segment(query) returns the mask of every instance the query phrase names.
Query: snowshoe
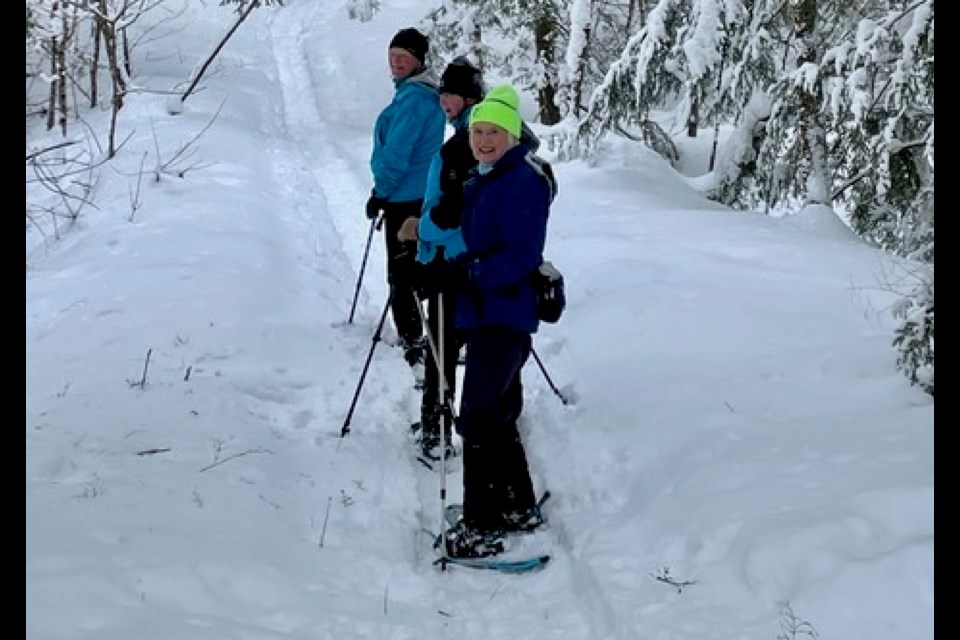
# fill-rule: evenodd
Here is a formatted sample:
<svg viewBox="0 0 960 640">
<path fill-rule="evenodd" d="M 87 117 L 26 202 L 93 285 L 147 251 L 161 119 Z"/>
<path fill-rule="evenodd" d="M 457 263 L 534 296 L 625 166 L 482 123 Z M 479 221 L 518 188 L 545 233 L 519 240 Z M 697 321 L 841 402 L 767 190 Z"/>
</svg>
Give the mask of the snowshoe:
<svg viewBox="0 0 960 640">
<path fill-rule="evenodd" d="M 470 526 L 462 519 L 436 539 L 433 547 L 438 548 L 443 544 L 447 556 L 455 558 L 479 558 L 492 556 L 504 552 L 506 540 L 506 532 L 502 529 L 490 531 L 483 531 Z"/>
<path fill-rule="evenodd" d="M 426 339 L 422 337 L 412 341 L 401 341 L 401 345 L 404 350 L 404 359 L 411 368 L 416 368 L 418 365 L 423 366 L 425 362 Z"/>
<path fill-rule="evenodd" d="M 539 505 L 535 505 L 529 509 L 505 513 L 504 518 L 505 529 L 510 532 L 530 533 L 546 523 L 546 519 Z"/>
<path fill-rule="evenodd" d="M 427 432 L 422 432 L 419 441 L 422 455 L 427 459 L 431 461 L 440 461 L 441 439 L 439 433 Z M 449 437 L 448 437 L 443 448 L 445 460 L 456 456 L 456 451 Z"/>
</svg>

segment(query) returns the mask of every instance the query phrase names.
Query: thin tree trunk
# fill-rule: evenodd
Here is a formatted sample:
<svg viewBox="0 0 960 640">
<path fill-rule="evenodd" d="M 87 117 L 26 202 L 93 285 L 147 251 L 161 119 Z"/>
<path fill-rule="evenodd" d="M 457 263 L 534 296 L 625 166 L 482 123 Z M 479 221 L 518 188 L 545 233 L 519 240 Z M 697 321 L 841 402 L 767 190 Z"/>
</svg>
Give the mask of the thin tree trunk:
<svg viewBox="0 0 960 640">
<path fill-rule="evenodd" d="M 100 51 L 102 40 L 102 29 L 100 21 L 95 16 L 92 25 L 92 32 L 93 48 L 91 57 L 90 80 L 90 108 L 96 107 L 98 102 L 98 78 Z"/>
<path fill-rule="evenodd" d="M 116 109 L 122 109 L 126 86 L 124 77 L 120 67 L 116 29 L 116 19 L 111 20 L 107 18 L 108 14 L 107 0 L 99 0 L 100 11 L 101 15 L 96 18 L 101 21 L 101 26 L 107 58 L 114 91 L 113 100 Z"/>
<path fill-rule="evenodd" d="M 50 57 L 50 74 L 53 80 L 50 84 L 47 111 L 47 120 L 46 125 L 48 131 L 55 126 L 56 120 L 56 108 L 58 75 L 57 70 L 57 57 L 56 53 L 59 46 L 57 37 L 50 38 L 50 46 L 51 50 Z"/>
<path fill-rule="evenodd" d="M 687 135 L 688 137 L 693 138 L 697 137 L 699 124 L 699 115 L 700 101 L 699 97 L 696 93 L 696 88 L 691 87 L 691 92 L 695 94 L 691 98 L 691 104 L 686 123 Z"/>
<path fill-rule="evenodd" d="M 548 70 L 555 70 L 556 66 L 554 55 L 553 41 L 556 25 L 549 19 L 541 16 L 537 18 L 534 26 L 537 57 Z M 547 82 L 538 91 L 539 114 L 541 123 L 551 125 L 558 123 L 561 118 L 559 110 L 556 104 L 556 88 L 553 83 Z"/>
<path fill-rule="evenodd" d="M 797 88 L 799 108 L 801 137 L 810 162 L 810 171 L 807 177 L 807 195 L 808 203 L 812 203 L 829 205 L 829 178 L 827 166 L 827 155 L 825 131 L 819 122 L 819 96 L 812 90 L 802 85 Z M 797 65 L 816 62 L 816 53 L 813 42 L 813 36 L 816 22 L 817 0 L 801 0 L 797 10 L 797 31 L 802 46 Z"/>
<path fill-rule="evenodd" d="M 60 42 L 56 52 L 58 77 L 57 83 L 59 122 L 62 135 L 66 136 L 67 132 L 68 113 L 67 90 L 67 76 L 66 51 L 69 40 L 68 32 L 68 19 L 66 11 L 62 11 L 62 19 L 61 19 L 63 38 Z"/>
<path fill-rule="evenodd" d="M 645 24 L 647 11 L 646 12 L 645 0 L 629 0 L 628 7 L 628 11 L 626 23 L 626 34 L 632 34 L 633 30 L 633 25 L 637 24 L 641 26 Z"/>
<path fill-rule="evenodd" d="M 46 127 L 48 131 L 56 125 L 57 102 L 58 90 L 57 84 L 60 78 L 57 67 L 57 53 L 60 46 L 60 40 L 55 36 L 51 36 L 50 41 L 50 76 L 52 80 L 50 84 L 47 109 Z M 55 21 L 58 12 L 60 7 L 58 2 L 54 2 L 51 6 L 50 11 L 50 18 L 51 22 Z"/>
<path fill-rule="evenodd" d="M 715 124 L 714 128 L 712 145 L 708 163 L 708 172 L 712 172 L 715 168 L 718 145 L 720 124 L 719 125 L 719 119 Z"/>
<path fill-rule="evenodd" d="M 127 29 L 125 26 L 121 31 L 123 54 L 123 65 L 126 76 L 128 78 L 132 76 L 132 59 L 129 38 Z"/>
<path fill-rule="evenodd" d="M 112 158 L 116 153 L 116 128 L 119 112 L 122 108 L 124 103 L 126 86 L 124 77 L 119 65 L 118 46 L 116 30 L 116 19 L 109 19 L 107 0 L 99 0 L 100 15 L 96 18 L 101 24 L 101 30 L 111 78 L 112 89 L 111 108 L 111 123 L 108 138 L 108 157 Z"/>
<path fill-rule="evenodd" d="M 711 151 L 708 164 L 708 171 L 712 172 L 715 167 L 719 136 L 720 122 L 718 118 L 715 121 Z M 717 73 L 717 81 L 716 92 L 719 97 L 722 90 L 722 81 L 724 69 L 724 63 L 727 57 L 729 40 L 725 38 L 722 47 L 722 52 Z"/>
<path fill-rule="evenodd" d="M 470 37 L 471 44 L 477 63 L 477 67 L 482 73 L 484 70 L 484 59 L 482 43 L 482 28 L 478 22 L 476 22 Z"/>
<path fill-rule="evenodd" d="M 586 67 L 590 54 L 591 36 L 592 32 L 590 24 L 584 28 L 584 46 L 577 64 L 573 86 L 573 97 L 572 112 L 575 118 L 579 118 L 580 115 L 585 109 L 582 102 L 583 98 L 583 89 L 586 73 Z"/>
</svg>

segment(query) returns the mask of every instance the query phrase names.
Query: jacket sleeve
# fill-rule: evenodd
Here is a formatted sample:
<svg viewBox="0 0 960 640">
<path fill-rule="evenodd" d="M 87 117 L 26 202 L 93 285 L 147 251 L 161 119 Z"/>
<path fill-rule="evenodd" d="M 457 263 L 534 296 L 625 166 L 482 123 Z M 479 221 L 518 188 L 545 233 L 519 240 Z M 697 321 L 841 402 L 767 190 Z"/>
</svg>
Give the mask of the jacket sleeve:
<svg viewBox="0 0 960 640">
<path fill-rule="evenodd" d="M 465 251 L 466 247 L 459 227 L 451 229 L 444 229 L 437 226 L 432 217 L 432 213 L 441 199 L 440 180 L 440 172 L 442 165 L 442 159 L 439 152 L 434 157 L 429 168 L 423 208 L 418 227 L 418 251 L 417 260 L 422 263 L 430 263 L 434 258 L 438 247 L 444 247 L 444 254 L 447 259 L 452 259 Z"/>
<path fill-rule="evenodd" d="M 439 150 L 433 157 L 430 164 L 426 180 L 425 192 L 421 218 L 425 217 L 439 202 L 441 198 L 440 177 L 440 173 L 442 166 L 442 159 Z"/>
<path fill-rule="evenodd" d="M 414 148 L 412 142 L 421 139 L 424 129 L 430 121 L 430 111 L 434 108 L 427 96 L 411 93 L 406 95 L 398 96 L 396 106 L 396 116 L 393 120 L 389 130 L 385 134 L 378 170 L 374 178 L 376 194 L 389 200 L 407 171 Z"/>
<path fill-rule="evenodd" d="M 431 262 L 438 247 L 444 247 L 444 255 L 447 260 L 451 260 L 464 253 L 466 248 L 460 228 L 448 229 L 441 229 L 435 225 L 429 215 L 425 215 L 420 218 L 418 229 L 419 243 L 418 261 L 425 263 Z"/>
</svg>

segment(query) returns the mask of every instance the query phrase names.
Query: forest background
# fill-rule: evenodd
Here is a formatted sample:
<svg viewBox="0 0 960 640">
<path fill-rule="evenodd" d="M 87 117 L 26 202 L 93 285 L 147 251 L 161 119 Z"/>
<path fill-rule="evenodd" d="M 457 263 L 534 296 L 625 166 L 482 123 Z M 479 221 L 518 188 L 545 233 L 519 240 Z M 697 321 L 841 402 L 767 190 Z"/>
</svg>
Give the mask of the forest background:
<svg viewBox="0 0 960 640">
<path fill-rule="evenodd" d="M 559 160 L 595 157 L 599 142 L 610 135 L 648 146 L 675 165 L 681 157 L 667 129 L 682 122 L 688 137 L 710 136 L 713 150 L 701 187 L 707 197 L 738 209 L 786 216 L 810 205 L 830 207 L 859 237 L 891 254 L 913 261 L 916 267 L 886 285 L 900 295 L 891 312 L 899 319 L 890 340 L 897 353 L 896 367 L 931 396 L 934 392 L 934 2 L 869 0 L 440 0 L 423 16 L 409 16 L 430 38 L 441 65 L 458 55 L 470 56 L 488 78 L 512 82 L 535 102 L 529 106 L 545 129 L 544 143 Z M 112 159 L 123 141 L 116 139 L 116 124 L 131 86 L 132 49 L 148 45 L 149 33 L 131 41 L 131 27 L 146 14 L 176 10 L 176 3 L 162 0 L 28 0 L 26 7 L 26 118 L 44 118 L 48 129 L 60 128 L 65 142 L 35 149 L 27 139 L 27 228 L 51 238 L 88 208 L 92 176 Z M 170 97 L 171 112 L 198 88 L 208 67 L 236 29 L 260 6 L 283 6 L 276 0 L 221 0 L 236 7 L 236 19 L 182 88 Z M 105 149 L 95 151 L 83 128 L 84 109 L 107 108 L 114 114 Z M 344 0 L 343 7 L 355 21 L 370 21 L 380 8 L 382 0 Z"/>
</svg>

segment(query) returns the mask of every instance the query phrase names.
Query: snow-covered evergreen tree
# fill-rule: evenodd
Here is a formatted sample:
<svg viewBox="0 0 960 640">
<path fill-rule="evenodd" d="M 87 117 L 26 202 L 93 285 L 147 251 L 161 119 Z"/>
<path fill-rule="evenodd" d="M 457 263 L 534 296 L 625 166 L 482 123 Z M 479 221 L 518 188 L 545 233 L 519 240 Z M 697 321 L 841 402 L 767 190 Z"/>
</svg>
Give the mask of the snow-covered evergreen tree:
<svg viewBox="0 0 960 640">
<path fill-rule="evenodd" d="M 909 274 L 908 292 L 894 311 L 900 321 L 894 342 L 898 352 L 897 366 L 915 383 L 933 395 L 934 317 L 933 263 L 934 259 L 934 117 L 933 68 L 934 16 L 932 0 L 911 3 L 905 8 L 889 8 L 875 18 L 861 19 L 851 39 L 827 53 L 826 61 L 832 73 L 830 86 L 833 90 L 826 111 L 833 119 L 837 147 L 844 152 L 836 154 L 836 201 L 848 215 L 852 227 L 858 234 L 888 251 L 918 261 L 927 266 Z"/>
<path fill-rule="evenodd" d="M 903 297 L 894 308 L 894 315 L 901 320 L 896 330 L 893 345 L 898 350 L 897 367 L 907 376 L 911 383 L 917 385 L 932 396 L 934 391 L 934 281 L 932 267 L 916 275 L 914 288 Z"/>
<path fill-rule="evenodd" d="M 674 121 L 686 122 L 691 135 L 695 135 L 701 123 L 715 123 L 726 114 L 731 115 L 728 85 L 738 77 L 731 72 L 730 59 L 740 57 L 740 52 L 732 49 L 731 43 L 747 13 L 742 3 L 735 0 L 720 3 L 715 0 L 660 0 L 646 12 L 646 20 L 628 40 L 618 58 L 609 67 L 603 80 L 592 93 L 587 114 L 580 121 L 576 150 L 589 154 L 601 137 L 610 131 L 625 132 L 639 129 L 639 135 L 649 143 L 657 139 L 650 115 L 653 110 L 670 110 Z"/>
<path fill-rule="evenodd" d="M 898 2 L 869 2 L 860 8 L 820 0 L 814 42 L 833 44 L 809 59 L 799 58 L 797 66 L 772 87 L 773 104 L 759 132 L 755 182 L 761 188 L 743 191 L 742 183 L 753 179 L 738 175 L 740 193 L 748 192 L 754 197 L 737 203 L 794 209 L 807 200 L 823 198 L 844 218 L 858 235 L 887 251 L 932 266 L 934 252 L 933 165 L 934 132 L 933 115 L 933 2 L 926 0 L 904 6 Z M 912 381 L 933 393 L 933 272 L 922 268 L 912 274 L 913 282 L 896 312 L 901 320 L 894 343 L 898 350 L 898 365 Z M 822 157 L 802 143 L 807 121 L 822 129 L 830 145 Z M 814 189 L 812 185 L 828 190 L 826 194 Z M 800 85 L 806 93 L 795 92 Z M 804 96 L 817 100 L 804 102 Z"/>
<path fill-rule="evenodd" d="M 558 90 L 557 103 L 562 115 L 577 119 L 585 109 L 584 103 L 587 78 L 589 71 L 588 62 L 591 56 L 591 39 L 593 31 L 594 17 L 593 13 L 595 0 L 572 0 L 569 7 L 569 34 L 563 64 L 558 67 Z"/>
<path fill-rule="evenodd" d="M 466 55 L 478 62 L 487 79 L 506 80 L 537 97 L 539 109 L 538 119 L 551 124 L 560 118 L 555 96 L 558 89 L 558 61 L 562 59 L 565 44 L 567 0 L 442 0 L 439 7 L 428 15 L 425 31 L 445 62 L 458 55 Z"/>
<path fill-rule="evenodd" d="M 824 60 L 831 90 L 825 112 L 832 118 L 838 146 L 844 152 L 837 155 L 837 199 L 849 216 L 851 226 L 861 235 L 892 252 L 929 262 L 933 260 L 933 157 L 934 135 L 933 108 L 933 2 L 926 1 L 912 5 L 907 11 L 888 11 L 879 17 L 860 20 L 851 38 L 828 52 Z"/>
<path fill-rule="evenodd" d="M 608 134 L 627 134 L 648 121 L 653 111 L 667 112 L 673 122 L 686 122 L 691 135 L 699 125 L 737 125 L 716 168 L 711 196 L 742 209 L 797 211 L 807 202 L 830 205 L 862 237 L 895 254 L 933 263 L 933 1 L 866 0 L 856 5 L 840 0 L 658 0 L 591 95 L 588 113 L 578 121 L 577 137 L 567 143 L 560 157 L 592 152 L 599 139 Z M 907 322 L 901 331 L 922 331 L 930 343 L 919 350 L 917 340 L 898 339 L 899 349 L 911 344 L 912 351 L 900 359 L 904 368 L 932 364 L 932 317 L 930 323 Z M 916 286 L 912 308 L 932 308 L 932 283 Z"/>
</svg>

